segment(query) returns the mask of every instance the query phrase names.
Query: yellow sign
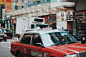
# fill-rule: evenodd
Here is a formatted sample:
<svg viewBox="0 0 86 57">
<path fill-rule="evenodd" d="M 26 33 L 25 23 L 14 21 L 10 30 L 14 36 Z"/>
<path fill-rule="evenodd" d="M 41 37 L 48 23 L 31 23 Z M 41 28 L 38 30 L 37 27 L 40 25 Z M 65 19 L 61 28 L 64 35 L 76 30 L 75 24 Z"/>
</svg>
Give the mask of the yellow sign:
<svg viewBox="0 0 86 57">
<path fill-rule="evenodd" d="M 13 1 L 14 0 L 0 0 L 0 4 L 3 4 L 12 5 Z"/>
</svg>

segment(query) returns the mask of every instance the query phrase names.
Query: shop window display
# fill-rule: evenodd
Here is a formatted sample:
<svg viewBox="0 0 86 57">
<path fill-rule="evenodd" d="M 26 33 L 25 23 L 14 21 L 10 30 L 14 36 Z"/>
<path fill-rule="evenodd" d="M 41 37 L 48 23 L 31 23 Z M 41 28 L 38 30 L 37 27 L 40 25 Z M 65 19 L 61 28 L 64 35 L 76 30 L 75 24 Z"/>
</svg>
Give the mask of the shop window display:
<svg viewBox="0 0 86 57">
<path fill-rule="evenodd" d="M 84 19 L 81 19 L 77 20 L 77 31 L 80 35 L 81 36 L 86 38 L 86 20 Z"/>
</svg>

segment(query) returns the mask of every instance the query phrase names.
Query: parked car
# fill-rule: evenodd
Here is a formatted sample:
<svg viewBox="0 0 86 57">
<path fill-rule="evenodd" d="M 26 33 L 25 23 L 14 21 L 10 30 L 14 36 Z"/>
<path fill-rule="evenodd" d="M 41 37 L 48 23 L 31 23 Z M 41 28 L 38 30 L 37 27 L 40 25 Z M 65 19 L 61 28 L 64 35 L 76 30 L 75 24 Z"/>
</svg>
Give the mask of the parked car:
<svg viewBox="0 0 86 57">
<path fill-rule="evenodd" d="M 62 30 L 66 31 L 71 35 L 78 41 L 81 41 L 81 43 L 85 44 L 85 38 L 80 36 L 78 33 L 73 30 L 68 29 L 64 29 Z M 74 31 L 74 35 L 73 33 Z"/>
<path fill-rule="evenodd" d="M 7 35 L 3 32 L 1 28 L 0 29 L 0 42 L 2 40 L 7 41 Z"/>
<path fill-rule="evenodd" d="M 41 30 L 37 31 L 32 31 L 26 32 L 23 34 L 22 35 L 19 39 L 18 41 L 15 41 L 11 43 L 11 52 L 14 56 L 19 57 L 86 57 L 86 45 L 85 44 L 77 43 L 77 42 L 71 35 L 66 32 L 62 30 Z"/>
<path fill-rule="evenodd" d="M 8 36 L 6 37 L 11 39 L 13 37 L 13 33 L 11 29 L 8 29 L 2 28 L 3 32 Z"/>
</svg>

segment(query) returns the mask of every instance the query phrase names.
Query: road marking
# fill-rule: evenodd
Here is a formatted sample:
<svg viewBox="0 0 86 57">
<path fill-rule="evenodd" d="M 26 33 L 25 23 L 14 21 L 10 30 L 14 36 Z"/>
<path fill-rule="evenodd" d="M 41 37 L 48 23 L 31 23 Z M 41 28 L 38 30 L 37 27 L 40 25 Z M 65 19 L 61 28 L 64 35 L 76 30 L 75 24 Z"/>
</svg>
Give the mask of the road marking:
<svg viewBox="0 0 86 57">
<path fill-rule="evenodd" d="M 10 42 L 0 42 L 3 43 L 12 43 Z"/>
<path fill-rule="evenodd" d="M 10 48 L 12 48 L 7 46 L 2 45 L 0 46 Z"/>
</svg>

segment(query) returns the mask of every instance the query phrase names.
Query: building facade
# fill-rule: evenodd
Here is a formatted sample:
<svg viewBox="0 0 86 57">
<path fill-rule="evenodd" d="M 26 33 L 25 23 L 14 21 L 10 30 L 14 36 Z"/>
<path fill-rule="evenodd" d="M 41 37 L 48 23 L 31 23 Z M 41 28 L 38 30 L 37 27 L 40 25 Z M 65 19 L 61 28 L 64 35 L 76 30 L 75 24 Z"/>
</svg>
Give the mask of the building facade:
<svg viewBox="0 0 86 57">
<path fill-rule="evenodd" d="M 57 15 L 60 13 L 62 13 L 72 11 L 74 10 L 75 2 L 66 2 L 62 0 L 14 0 L 13 5 L 13 11 L 8 12 L 5 14 L 10 15 L 12 15 L 12 20 L 16 20 L 15 19 L 17 20 L 17 18 L 22 17 L 31 17 L 36 16 L 37 17 L 41 17 L 45 18 L 45 19 L 46 24 L 50 24 L 49 25 L 53 23 L 54 25 L 55 26 L 51 25 L 55 28 L 59 28 L 57 27 L 57 23 L 60 21 L 57 21 L 58 17 Z M 68 21 L 66 20 L 65 20 L 66 22 Z M 70 23 L 69 21 L 68 23 Z M 72 25 L 72 22 L 71 23 Z M 16 23 L 15 24 L 16 26 Z"/>
</svg>

